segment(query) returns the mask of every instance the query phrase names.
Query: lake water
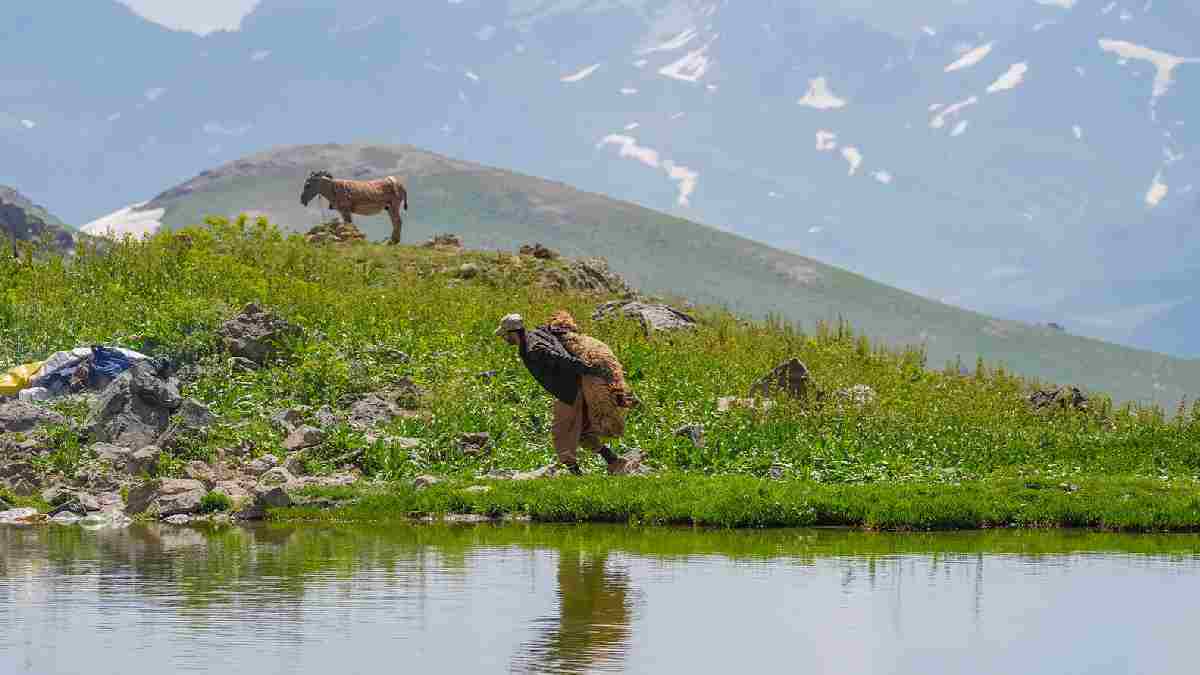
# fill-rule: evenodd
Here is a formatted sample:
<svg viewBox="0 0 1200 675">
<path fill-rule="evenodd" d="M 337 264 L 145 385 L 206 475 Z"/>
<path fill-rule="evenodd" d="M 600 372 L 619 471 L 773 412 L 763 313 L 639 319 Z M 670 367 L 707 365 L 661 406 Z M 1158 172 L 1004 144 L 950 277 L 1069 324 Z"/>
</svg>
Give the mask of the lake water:
<svg viewBox="0 0 1200 675">
<path fill-rule="evenodd" d="M 208 531 L 142 524 L 127 529 L 91 531 L 65 526 L 0 527 L 0 674 L 322 673 L 644 672 L 649 673 L 1197 673 L 1195 616 L 1200 593 L 1200 537 L 1048 532 L 900 535 L 821 530 L 750 532 L 529 525 L 259 526 Z"/>
</svg>

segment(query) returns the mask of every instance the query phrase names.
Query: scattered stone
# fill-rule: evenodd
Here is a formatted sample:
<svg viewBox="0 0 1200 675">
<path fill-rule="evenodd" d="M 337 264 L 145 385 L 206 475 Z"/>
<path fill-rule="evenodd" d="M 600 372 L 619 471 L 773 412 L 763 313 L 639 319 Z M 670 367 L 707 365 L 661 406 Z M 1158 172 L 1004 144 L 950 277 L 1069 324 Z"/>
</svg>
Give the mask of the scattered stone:
<svg viewBox="0 0 1200 675">
<path fill-rule="evenodd" d="M 485 381 L 489 381 L 498 375 L 498 371 L 494 370 L 490 370 L 482 372 L 477 375 L 481 380 Z"/>
<path fill-rule="evenodd" d="M 181 403 L 177 415 L 177 420 L 181 429 L 189 431 L 201 431 L 206 429 L 216 422 L 216 417 L 206 405 L 192 398 L 188 398 Z"/>
<path fill-rule="evenodd" d="M 35 521 L 39 515 L 36 509 L 26 507 L 6 510 L 0 513 L 0 524 L 12 524 L 27 523 Z"/>
<path fill-rule="evenodd" d="M 164 519 L 164 522 L 173 525 L 185 525 L 191 522 L 192 517 L 183 513 L 173 515 L 169 516 Z"/>
<path fill-rule="evenodd" d="M 676 436 L 688 438 L 696 448 L 702 448 L 705 446 L 704 427 L 699 424 L 690 424 L 679 427 L 672 433 Z"/>
<path fill-rule="evenodd" d="M 35 471 L 30 470 L 26 472 L 9 477 L 6 482 L 9 490 L 12 494 L 18 497 L 29 497 L 38 493 L 40 488 L 40 481 Z"/>
<path fill-rule="evenodd" d="M 450 234 L 437 234 L 422 245 L 427 248 L 442 248 L 463 249 L 463 244 L 461 237 L 455 234 Z"/>
<path fill-rule="evenodd" d="M 431 475 L 422 475 L 415 478 L 413 484 L 414 489 L 421 490 L 441 482 L 441 479 Z"/>
<path fill-rule="evenodd" d="M 337 424 L 337 419 L 332 409 L 329 405 L 323 405 L 315 414 L 315 419 L 320 428 L 326 428 L 331 427 Z"/>
<path fill-rule="evenodd" d="M 108 386 L 93 406 L 84 428 L 86 434 L 94 441 L 135 448 L 153 445 L 166 430 L 172 413 L 179 408 L 182 402 L 175 382 L 161 379 L 147 363 L 135 363 Z"/>
<path fill-rule="evenodd" d="M 291 506 L 293 503 L 292 499 L 283 485 L 277 485 L 273 486 L 260 486 L 255 488 L 255 505 L 264 508 L 278 508 Z"/>
<path fill-rule="evenodd" d="M 835 397 L 840 400 L 848 402 L 859 407 L 863 407 L 869 405 L 875 401 L 876 395 L 875 391 L 869 385 L 859 384 L 848 388 L 840 389 L 835 392 Z"/>
<path fill-rule="evenodd" d="M 697 324 L 696 320 L 688 314 L 664 304 L 649 304 L 638 301 L 611 301 L 598 306 L 591 317 L 595 320 L 601 320 L 614 316 L 623 316 L 636 319 L 642 324 L 647 335 L 657 331 L 667 331 L 693 329 Z"/>
<path fill-rule="evenodd" d="M 490 451 L 492 442 L 491 436 L 488 432 L 463 433 L 458 439 L 457 443 L 458 447 L 463 454 L 469 457 L 479 457 L 486 454 Z"/>
<path fill-rule="evenodd" d="M 251 501 L 251 492 L 235 481 L 223 481 L 216 484 L 213 489 L 226 495 L 232 502 L 235 510 L 237 510 Z"/>
<path fill-rule="evenodd" d="M 57 513 L 53 513 L 50 517 L 50 520 L 55 523 L 63 525 L 71 525 L 79 522 L 82 518 L 81 516 L 71 511 L 64 510 Z"/>
<path fill-rule="evenodd" d="M 773 407 L 775 402 L 768 400 L 760 400 L 753 398 L 727 397 L 720 397 L 717 402 L 717 408 L 718 412 L 728 412 L 734 409 L 740 408 L 765 411 Z"/>
<path fill-rule="evenodd" d="M 113 469 L 126 475 L 135 476 L 147 474 L 151 472 L 156 468 L 160 453 L 159 449 L 155 446 L 147 446 L 139 450 L 135 451 L 128 447 L 101 442 L 91 446 L 91 450 L 99 460 L 106 461 Z"/>
<path fill-rule="evenodd" d="M 61 414 L 28 402 L 14 401 L 8 403 L 0 404 L 0 433 L 23 433 L 31 431 L 40 425 L 63 424 L 66 420 Z"/>
<path fill-rule="evenodd" d="M 1074 386 L 1066 386 L 1048 390 L 1036 390 L 1027 399 L 1035 410 L 1043 410 L 1056 405 L 1063 409 L 1072 408 L 1078 410 L 1087 410 L 1089 399 L 1080 389 Z"/>
<path fill-rule="evenodd" d="M 304 425 L 293 430 L 283 442 L 282 447 L 287 451 L 291 452 L 318 445 L 325 440 L 325 433 L 319 429 L 311 426 Z"/>
<path fill-rule="evenodd" d="M 651 469 L 644 464 L 644 456 L 642 452 L 638 450 L 633 450 L 619 457 L 617 461 L 609 464 L 607 470 L 610 475 L 619 475 L 623 476 L 632 475 L 646 475 L 651 473 Z"/>
<path fill-rule="evenodd" d="M 772 480 L 781 480 L 785 477 L 786 467 L 778 463 L 774 463 L 769 468 L 767 472 L 767 477 Z"/>
<path fill-rule="evenodd" d="M 286 471 L 294 476 L 300 476 L 305 475 L 303 453 L 297 452 L 290 455 L 285 458 L 282 466 Z"/>
<path fill-rule="evenodd" d="M 266 454 L 250 462 L 244 466 L 245 471 L 252 476 L 259 476 L 280 464 L 280 460 L 274 455 L 270 454 Z"/>
<path fill-rule="evenodd" d="M 351 407 L 348 423 L 353 428 L 360 431 L 388 422 L 396 418 L 424 414 L 411 410 L 420 404 L 426 392 L 408 378 L 402 378 L 392 390 L 371 393 L 354 403 Z"/>
<path fill-rule="evenodd" d="M 238 315 L 224 323 L 219 331 L 225 348 L 231 355 L 248 359 L 257 365 L 261 365 L 281 351 L 288 339 L 298 338 L 302 331 L 296 326 L 251 302 Z"/>
<path fill-rule="evenodd" d="M 1059 487 L 1068 493 L 1075 493 L 1081 488 L 1076 484 L 1064 482 L 1059 485 Z"/>
<path fill-rule="evenodd" d="M 304 411 L 299 408 L 291 408 L 279 412 L 271 417 L 271 422 L 277 427 L 284 431 L 289 433 L 298 426 L 302 425 L 304 417 Z"/>
<path fill-rule="evenodd" d="M 554 463 L 526 472 L 516 472 L 507 478 L 518 482 L 519 481 L 536 480 L 546 478 L 551 478 L 569 475 L 571 473 L 565 466 L 558 463 Z"/>
<path fill-rule="evenodd" d="M 479 265 L 475 263 L 463 263 L 455 272 L 455 276 L 461 279 L 471 279 L 479 276 L 481 269 Z"/>
<path fill-rule="evenodd" d="M 482 485 L 475 485 L 466 488 L 462 491 L 467 493 L 478 494 L 485 493 L 491 491 L 491 487 Z"/>
<path fill-rule="evenodd" d="M 185 474 L 190 478 L 201 482 L 207 489 L 211 490 L 218 482 L 218 478 L 214 469 L 205 462 L 198 460 L 192 460 L 187 463 L 184 470 Z"/>
<path fill-rule="evenodd" d="M 84 492 L 75 493 L 75 498 L 87 513 L 102 511 L 102 506 L 98 497 Z"/>
<path fill-rule="evenodd" d="M 119 486 L 119 481 L 113 472 L 111 464 L 104 460 L 97 459 L 80 464 L 71 478 L 73 484 L 77 487 L 89 490 L 113 490 Z"/>
<path fill-rule="evenodd" d="M 245 373 L 254 371 L 259 368 L 259 364 L 247 358 L 239 356 L 234 356 L 227 360 L 231 371 L 237 373 Z"/>
<path fill-rule="evenodd" d="M 548 270 L 543 274 L 542 285 L 559 290 L 573 290 L 602 293 L 623 296 L 633 295 L 633 290 L 623 278 L 610 270 L 606 260 L 598 257 L 573 259 L 566 263 L 565 268 L 561 270 L 554 269 Z"/>
<path fill-rule="evenodd" d="M 304 236 L 306 242 L 312 244 L 337 243 L 344 243 L 367 240 L 365 234 L 353 223 L 345 223 L 341 218 L 335 218 L 312 227 Z"/>
<path fill-rule="evenodd" d="M 519 251 L 520 255 L 525 255 L 544 260 L 553 260 L 559 258 L 560 254 L 554 250 L 544 246 L 540 243 L 535 243 L 531 245 L 527 244 L 520 246 Z"/>
<path fill-rule="evenodd" d="M 766 398 L 781 390 L 793 398 L 803 399 L 807 396 L 811 385 L 811 376 L 806 366 L 795 357 L 776 367 L 766 376 L 754 383 L 750 389 L 749 396 L 754 397 L 760 395 Z"/>
<path fill-rule="evenodd" d="M 206 492 L 202 482 L 192 479 L 161 479 L 159 480 L 147 480 L 133 487 L 129 492 L 127 503 L 128 512 L 135 515 L 148 511 L 155 511 L 160 518 L 181 513 L 194 513 L 199 510 L 200 502 Z"/>
<path fill-rule="evenodd" d="M 52 506 L 57 506 L 70 500 L 73 496 L 73 492 L 67 487 L 60 484 L 56 484 L 42 490 L 40 495 L 43 501 Z"/>
<path fill-rule="evenodd" d="M 261 475 L 258 481 L 258 486 L 280 486 L 289 484 L 295 480 L 294 476 L 284 467 L 275 467 Z"/>
</svg>

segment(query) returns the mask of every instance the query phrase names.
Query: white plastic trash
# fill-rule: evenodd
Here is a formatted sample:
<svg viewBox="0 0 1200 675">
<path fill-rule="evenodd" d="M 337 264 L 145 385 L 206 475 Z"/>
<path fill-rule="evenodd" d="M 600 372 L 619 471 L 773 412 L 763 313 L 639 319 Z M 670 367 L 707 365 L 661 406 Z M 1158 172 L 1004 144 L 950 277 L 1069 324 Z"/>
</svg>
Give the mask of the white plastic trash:
<svg viewBox="0 0 1200 675">
<path fill-rule="evenodd" d="M 49 389 L 42 387 L 31 387 L 21 390 L 18 394 L 18 399 L 24 402 L 45 401 L 51 399 L 53 396 Z"/>
</svg>

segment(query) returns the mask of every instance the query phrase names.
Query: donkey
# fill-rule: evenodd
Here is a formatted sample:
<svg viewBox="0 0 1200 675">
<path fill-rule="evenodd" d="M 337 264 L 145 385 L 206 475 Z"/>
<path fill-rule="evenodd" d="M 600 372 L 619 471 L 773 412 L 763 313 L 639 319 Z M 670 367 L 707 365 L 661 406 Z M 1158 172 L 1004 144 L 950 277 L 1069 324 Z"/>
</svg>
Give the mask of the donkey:
<svg viewBox="0 0 1200 675">
<path fill-rule="evenodd" d="M 400 211 L 408 209 L 407 191 L 401 182 L 393 176 L 365 181 L 334 179 L 328 171 L 311 172 L 304 184 L 300 199 L 302 205 L 306 206 L 317 195 L 324 197 L 334 209 L 338 211 L 346 224 L 352 224 L 352 214 L 370 216 L 387 209 L 393 228 L 389 244 L 399 244 L 401 239 L 402 220 Z"/>
</svg>

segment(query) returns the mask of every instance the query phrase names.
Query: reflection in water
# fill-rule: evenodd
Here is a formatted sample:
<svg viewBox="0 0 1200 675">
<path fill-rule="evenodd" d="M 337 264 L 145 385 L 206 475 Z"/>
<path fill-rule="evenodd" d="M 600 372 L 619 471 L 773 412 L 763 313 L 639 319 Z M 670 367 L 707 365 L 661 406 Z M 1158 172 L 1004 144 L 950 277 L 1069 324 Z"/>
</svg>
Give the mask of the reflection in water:
<svg viewBox="0 0 1200 675">
<path fill-rule="evenodd" d="M 627 651 L 631 633 L 630 580 L 626 571 L 608 566 L 608 555 L 590 555 L 576 551 L 559 552 L 557 567 L 557 616 L 538 620 L 539 634 L 518 652 L 514 666 L 516 672 L 582 673 L 605 669 L 620 670 L 620 657 Z"/>
<path fill-rule="evenodd" d="M 755 532 L 555 526 L 265 526 L 207 531 L 142 524 L 125 530 L 92 532 L 70 527 L 0 528 L 0 673 L 147 675 L 162 672 L 364 673 L 385 672 L 794 672 L 817 673 L 1041 672 L 1070 673 L 1192 672 L 1192 598 L 1200 593 L 1200 537 L 1048 532 L 893 535 L 824 530 Z"/>
</svg>

